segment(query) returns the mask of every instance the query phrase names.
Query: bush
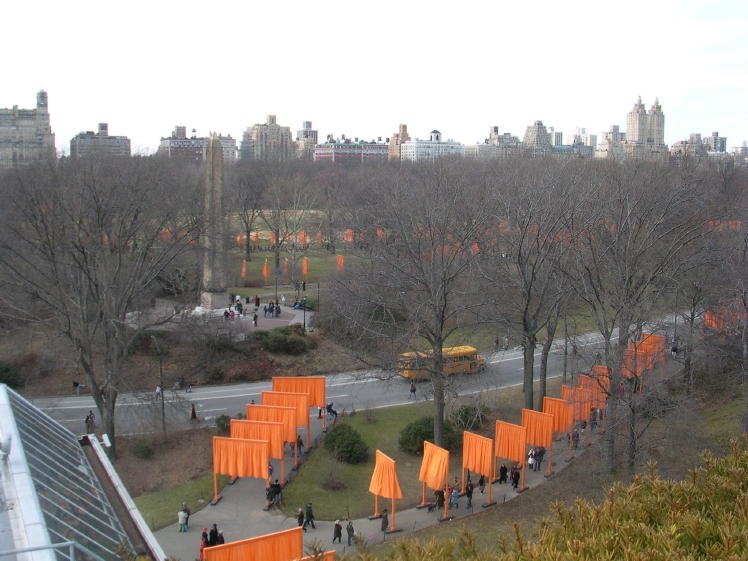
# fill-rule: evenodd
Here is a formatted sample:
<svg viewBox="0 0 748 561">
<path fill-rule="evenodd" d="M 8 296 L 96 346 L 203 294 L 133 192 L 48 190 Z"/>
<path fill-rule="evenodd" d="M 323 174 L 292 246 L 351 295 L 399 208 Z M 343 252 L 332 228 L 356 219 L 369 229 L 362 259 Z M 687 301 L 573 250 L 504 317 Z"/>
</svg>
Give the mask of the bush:
<svg viewBox="0 0 748 561">
<path fill-rule="evenodd" d="M 231 418 L 227 415 L 221 415 L 217 417 L 215 422 L 218 432 L 223 435 L 228 435 L 230 431 L 230 422 Z"/>
<path fill-rule="evenodd" d="M 423 451 L 423 442 L 426 440 L 433 442 L 434 438 L 434 417 L 423 417 L 405 426 L 400 434 L 399 446 L 402 451 L 416 455 L 421 455 Z M 461 444 L 459 436 L 449 422 L 445 420 L 444 427 L 444 448 L 453 451 L 458 450 Z"/>
<path fill-rule="evenodd" d="M 25 379 L 19 370 L 13 366 L 4 363 L 0 363 L 0 383 L 6 384 L 12 389 L 17 389 L 23 387 L 25 383 Z"/>
<path fill-rule="evenodd" d="M 482 404 L 476 405 L 464 405 L 456 409 L 450 417 L 451 424 L 458 430 L 471 430 L 478 429 L 486 422 L 488 410 L 486 406 Z"/>
<path fill-rule="evenodd" d="M 325 437 L 324 445 L 331 455 L 340 461 L 351 464 L 356 464 L 365 462 L 368 458 L 368 448 L 359 433 L 349 425 L 342 423 L 334 426 Z"/>
<path fill-rule="evenodd" d="M 149 459 L 153 456 L 154 452 L 153 448 L 149 443 L 142 441 L 136 441 L 132 447 L 132 452 L 134 456 L 140 459 Z"/>
<path fill-rule="evenodd" d="M 266 335 L 256 337 L 258 341 L 265 350 L 275 353 L 282 353 L 294 355 L 302 354 L 310 349 L 316 348 L 317 344 L 314 339 L 306 337 L 303 333 L 303 326 L 299 325 L 290 325 L 273 329 Z"/>
</svg>

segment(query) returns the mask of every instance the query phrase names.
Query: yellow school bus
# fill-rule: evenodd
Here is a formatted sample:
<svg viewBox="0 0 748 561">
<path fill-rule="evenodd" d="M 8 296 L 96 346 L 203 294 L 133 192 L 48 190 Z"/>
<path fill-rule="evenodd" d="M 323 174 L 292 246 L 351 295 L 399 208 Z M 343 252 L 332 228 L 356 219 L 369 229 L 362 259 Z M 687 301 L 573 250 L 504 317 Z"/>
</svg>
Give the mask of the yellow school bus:
<svg viewBox="0 0 748 561">
<path fill-rule="evenodd" d="M 475 374 L 486 369 L 486 360 L 480 356 L 474 347 L 466 345 L 451 347 L 446 347 L 442 349 L 444 364 L 444 375 L 465 374 Z M 400 354 L 397 364 L 397 370 L 403 377 L 414 380 L 426 380 L 429 376 L 429 362 L 431 361 L 432 351 L 420 351 Z"/>
</svg>

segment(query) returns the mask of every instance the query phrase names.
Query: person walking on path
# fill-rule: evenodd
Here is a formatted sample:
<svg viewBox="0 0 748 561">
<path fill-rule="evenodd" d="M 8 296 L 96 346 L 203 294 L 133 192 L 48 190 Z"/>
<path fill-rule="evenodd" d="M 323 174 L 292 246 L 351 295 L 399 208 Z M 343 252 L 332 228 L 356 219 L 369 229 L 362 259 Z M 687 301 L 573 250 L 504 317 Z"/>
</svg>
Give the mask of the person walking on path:
<svg viewBox="0 0 748 561">
<path fill-rule="evenodd" d="M 333 533 L 333 538 L 332 543 L 335 543 L 336 540 L 338 540 L 338 543 L 342 543 L 342 525 L 339 520 L 335 520 L 334 524 Z"/>
<path fill-rule="evenodd" d="M 308 502 L 305 508 L 303 527 L 306 531 L 306 527 L 310 525 L 314 529 L 316 529 L 312 507 L 312 502 Z"/>
<path fill-rule="evenodd" d="M 579 445 L 580 436 L 579 429 L 575 428 L 572 433 L 572 444 L 574 449 L 578 449 Z"/>
<path fill-rule="evenodd" d="M 502 463 L 499 470 L 499 484 L 503 484 L 507 482 L 508 478 L 508 470 L 505 464 Z"/>
<path fill-rule="evenodd" d="M 386 533 L 388 529 L 389 524 L 388 517 L 388 512 L 386 508 L 382 510 L 381 523 L 381 529 L 382 533 Z"/>
<path fill-rule="evenodd" d="M 515 490 L 517 489 L 520 481 L 520 471 L 517 467 L 513 467 L 512 470 L 511 474 L 512 486 Z"/>
<path fill-rule="evenodd" d="M 346 526 L 347 540 L 347 544 L 349 547 L 352 546 L 352 542 L 354 534 L 354 528 L 351 520 L 349 519 Z"/>
<path fill-rule="evenodd" d="M 452 491 L 450 502 L 450 504 L 454 506 L 455 509 L 459 509 L 459 505 L 460 493 L 459 488 L 455 486 Z"/>
<path fill-rule="evenodd" d="M 204 528 L 201 536 L 199 548 L 199 561 L 204 561 L 204 549 L 209 546 L 209 540 L 208 529 Z"/>
<path fill-rule="evenodd" d="M 408 399 L 409 401 L 411 398 L 416 401 L 416 385 L 415 380 L 411 380 L 410 389 L 410 391 Z"/>
<path fill-rule="evenodd" d="M 303 528 L 303 529 L 305 533 L 307 528 L 303 527 L 304 519 L 304 512 L 302 508 L 300 507 L 297 512 L 297 516 L 296 517 L 298 526 Z"/>
<path fill-rule="evenodd" d="M 469 479 L 466 486 L 465 494 L 467 498 L 467 509 L 472 509 L 472 500 L 473 492 L 474 488 L 472 483 Z"/>
<path fill-rule="evenodd" d="M 478 486 L 481 494 L 483 494 L 485 489 L 485 484 L 486 480 L 485 476 L 481 474 L 481 475 L 478 481 Z"/>
<path fill-rule="evenodd" d="M 187 505 L 186 502 L 182 502 L 181 509 L 186 513 L 185 528 L 186 532 L 189 528 L 189 519 L 191 515 L 191 511 Z"/>
<path fill-rule="evenodd" d="M 217 528 L 217 524 L 214 523 L 208 535 L 208 545 L 211 547 L 217 545 L 218 545 L 218 535 L 219 533 Z"/>
<path fill-rule="evenodd" d="M 178 518 L 178 532 L 183 533 L 187 533 L 187 522 L 188 516 L 183 507 L 182 507 L 177 514 Z"/>
<path fill-rule="evenodd" d="M 195 405 L 194 403 L 191 404 L 190 421 L 195 421 L 197 420 L 197 416 L 196 412 Z"/>
</svg>

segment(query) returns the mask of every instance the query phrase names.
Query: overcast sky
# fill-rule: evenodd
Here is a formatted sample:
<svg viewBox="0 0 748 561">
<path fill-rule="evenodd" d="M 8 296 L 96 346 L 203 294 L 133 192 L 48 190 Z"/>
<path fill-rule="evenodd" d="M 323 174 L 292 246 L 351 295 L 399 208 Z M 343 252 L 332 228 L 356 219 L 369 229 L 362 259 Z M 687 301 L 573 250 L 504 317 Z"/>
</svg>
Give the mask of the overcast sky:
<svg viewBox="0 0 748 561">
<path fill-rule="evenodd" d="M 98 122 L 108 122 L 110 134 L 130 136 L 134 151 L 149 153 L 179 124 L 203 135 L 212 130 L 240 138 L 243 130 L 275 113 L 278 123 L 296 130 L 309 119 L 322 138 L 329 134 L 369 139 L 389 137 L 404 122 L 412 136 L 425 138 L 434 127 L 446 137 L 468 144 L 485 139 L 492 124 L 521 137 L 535 119 L 564 132 L 564 143 L 578 126 L 599 135 L 615 123 L 625 130 L 625 118 L 640 94 L 648 109 L 658 96 L 665 115 L 665 139 L 669 144 L 695 133 L 721 132 L 731 148 L 748 139 L 748 1 L 591 1 L 559 2 L 378 0 L 374 1 L 157 0 L 128 2 L 43 0 L 34 2 L 6 0 L 0 11 L 0 51 L 3 63 L 0 78 L 0 107 L 34 108 L 36 91 L 46 89 L 58 151 L 69 152 L 69 139 L 82 130 L 95 130 Z"/>
</svg>

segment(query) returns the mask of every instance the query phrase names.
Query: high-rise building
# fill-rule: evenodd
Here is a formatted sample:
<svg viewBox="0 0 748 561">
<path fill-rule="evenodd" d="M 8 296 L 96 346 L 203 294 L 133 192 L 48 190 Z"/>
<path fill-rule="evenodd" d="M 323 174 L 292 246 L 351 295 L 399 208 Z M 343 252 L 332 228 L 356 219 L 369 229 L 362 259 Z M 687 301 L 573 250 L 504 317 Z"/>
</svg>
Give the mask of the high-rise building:
<svg viewBox="0 0 748 561">
<path fill-rule="evenodd" d="M 287 161 L 295 156 L 295 148 L 290 129 L 276 124 L 276 115 L 268 115 L 266 123 L 262 124 L 256 124 L 245 131 L 241 142 L 240 153 L 240 158 L 276 162 Z"/>
<path fill-rule="evenodd" d="M 468 145 L 464 146 L 464 155 L 469 158 L 483 159 L 496 158 L 504 158 L 520 154 L 520 142 L 517 136 L 512 136 L 510 132 L 500 133 L 498 126 L 492 126 L 490 130 L 489 136 L 482 144 Z"/>
<path fill-rule="evenodd" d="M 131 146 L 130 139 L 125 136 L 110 136 L 108 132 L 108 123 L 99 123 L 97 134 L 92 131 L 82 132 L 71 139 L 70 144 L 70 156 L 74 158 L 95 157 L 130 157 L 131 153 Z"/>
<path fill-rule="evenodd" d="M 445 141 L 441 141 L 441 133 L 437 130 L 431 131 L 429 140 L 424 140 L 418 139 L 405 141 L 400 143 L 400 154 L 401 160 L 414 161 L 414 162 L 425 161 L 432 161 L 444 156 L 453 155 L 464 155 L 465 147 L 460 143 L 455 142 L 451 140 Z"/>
<path fill-rule="evenodd" d="M 528 154 L 532 156 L 546 154 L 551 152 L 551 147 L 550 136 L 542 121 L 536 120 L 532 125 L 527 127 L 523 141 L 523 145 Z"/>
<path fill-rule="evenodd" d="M 710 152 L 714 152 L 725 153 L 727 150 L 727 141 L 726 137 L 720 137 L 718 132 L 712 132 L 711 135 L 704 140 L 705 144 L 707 145 Z"/>
<path fill-rule="evenodd" d="M 400 124 L 399 127 L 398 132 L 394 133 L 389 140 L 388 157 L 390 159 L 398 160 L 401 159 L 401 153 L 400 148 L 401 144 L 412 139 L 408 133 L 406 124 Z"/>
<path fill-rule="evenodd" d="M 621 133 L 619 125 L 612 125 L 609 131 L 603 134 L 603 139 L 595 145 L 595 158 L 609 158 L 621 161 L 624 157 L 623 143 L 626 139 L 626 133 Z"/>
<path fill-rule="evenodd" d="M 657 98 L 648 113 L 639 97 L 637 102 L 627 116 L 627 126 L 626 139 L 622 143 L 625 156 L 632 159 L 641 159 L 666 162 L 668 157 L 668 151 L 664 141 L 664 127 L 665 117 Z"/>
<path fill-rule="evenodd" d="M 51 130 L 47 93 L 43 90 L 37 93 L 36 109 L 19 109 L 17 105 L 12 108 L 0 109 L 0 167 L 10 167 L 26 163 L 55 157 L 55 137 Z"/>
<path fill-rule="evenodd" d="M 300 159 L 310 160 L 313 159 L 314 149 L 318 142 L 318 131 L 312 128 L 312 121 L 304 121 L 302 130 L 297 130 L 296 139 L 296 156 Z"/>
<path fill-rule="evenodd" d="M 185 126 L 176 126 L 173 131 L 171 137 L 162 137 L 157 151 L 157 155 L 173 158 L 182 158 L 197 161 L 204 161 L 207 157 L 207 150 L 210 137 L 198 137 L 195 129 L 192 129 L 190 138 L 187 135 Z M 229 135 L 225 136 L 218 134 L 217 138 L 223 149 L 223 158 L 225 162 L 229 162 L 236 161 L 238 156 L 236 140 Z"/>
</svg>

